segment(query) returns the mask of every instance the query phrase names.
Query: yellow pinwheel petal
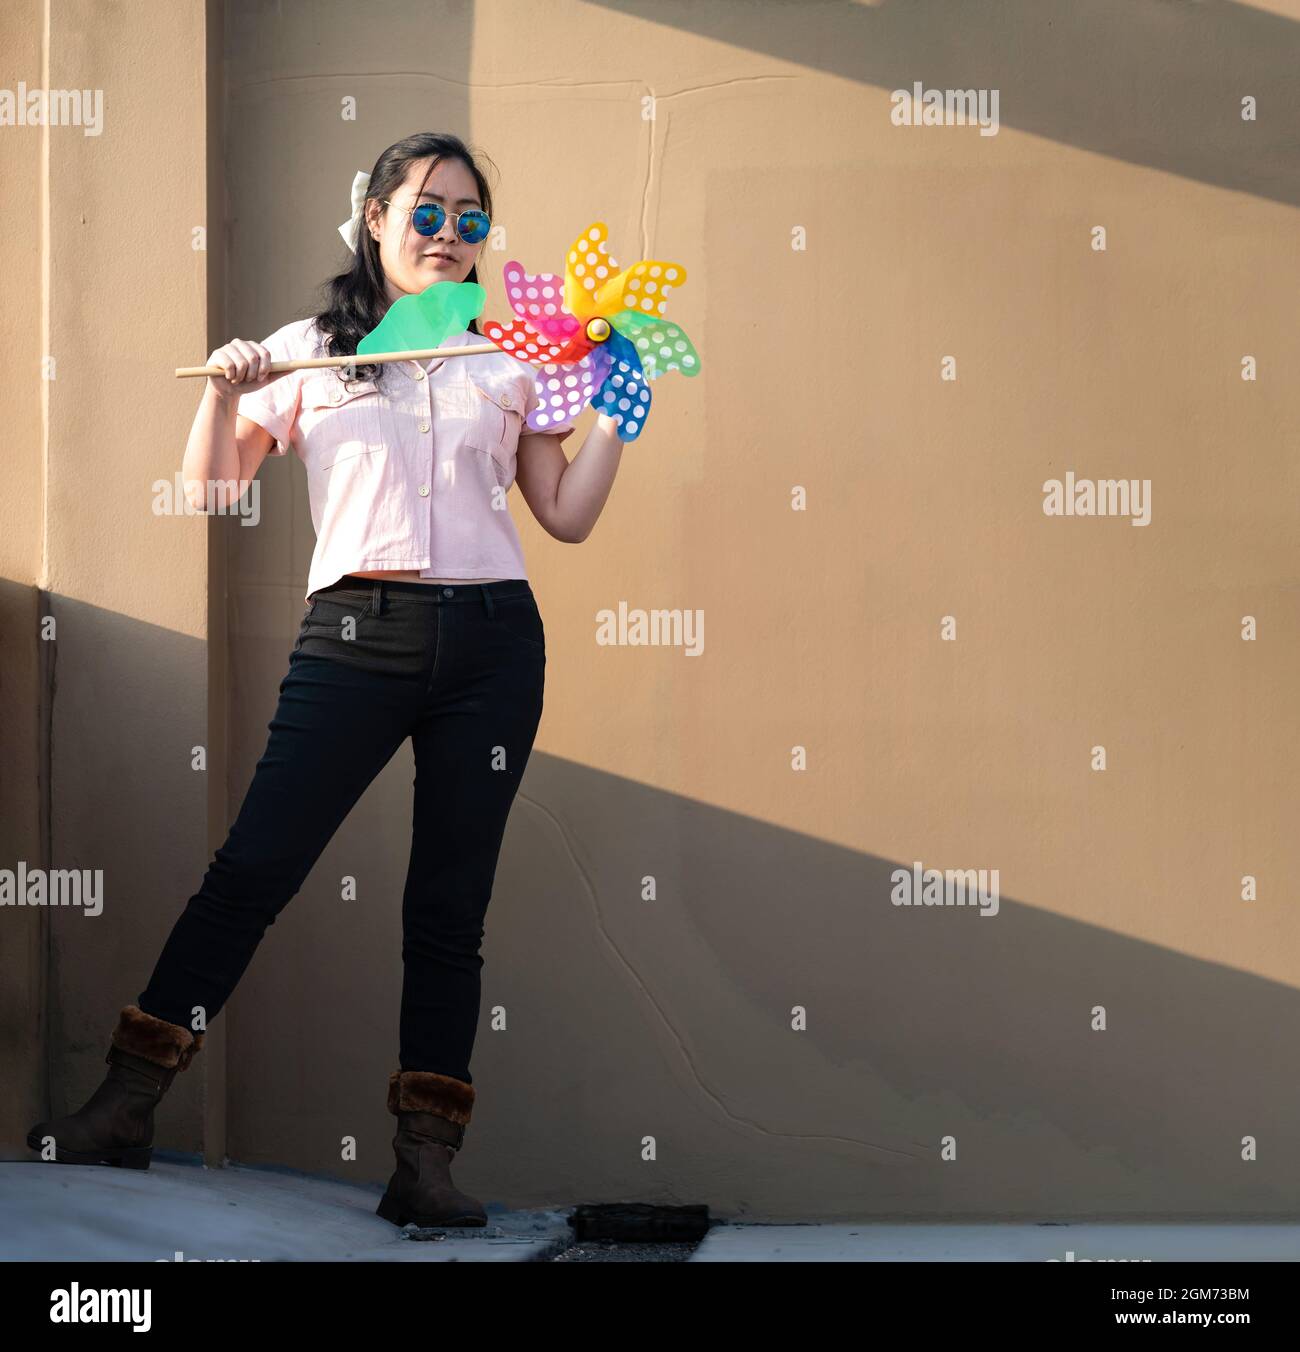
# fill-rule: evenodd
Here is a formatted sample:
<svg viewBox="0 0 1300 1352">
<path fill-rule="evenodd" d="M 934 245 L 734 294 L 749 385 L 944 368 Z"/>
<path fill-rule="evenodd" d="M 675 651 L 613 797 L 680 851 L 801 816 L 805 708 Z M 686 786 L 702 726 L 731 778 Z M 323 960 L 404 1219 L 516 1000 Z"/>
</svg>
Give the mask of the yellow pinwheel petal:
<svg viewBox="0 0 1300 1352">
<path fill-rule="evenodd" d="M 681 264 L 663 260 L 642 260 L 616 275 L 598 289 L 595 298 L 595 313 L 607 317 L 623 309 L 629 309 L 645 315 L 662 318 L 664 305 L 670 291 L 686 282 L 687 271 Z"/>
<path fill-rule="evenodd" d="M 608 231 L 605 222 L 594 222 L 575 240 L 566 257 L 564 297 L 565 308 L 579 319 L 586 320 L 602 313 L 595 305 L 595 295 L 618 270 L 618 264 L 607 248 Z"/>
</svg>

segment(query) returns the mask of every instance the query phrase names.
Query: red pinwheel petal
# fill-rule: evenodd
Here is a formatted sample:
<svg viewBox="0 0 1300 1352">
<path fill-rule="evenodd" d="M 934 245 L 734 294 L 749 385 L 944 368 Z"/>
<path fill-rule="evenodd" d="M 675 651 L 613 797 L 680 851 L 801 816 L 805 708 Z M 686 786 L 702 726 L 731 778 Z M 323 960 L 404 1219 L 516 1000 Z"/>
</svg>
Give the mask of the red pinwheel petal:
<svg viewBox="0 0 1300 1352">
<path fill-rule="evenodd" d="M 542 365 L 555 360 L 566 346 L 563 342 L 550 342 L 523 320 L 516 320 L 507 326 L 494 321 L 485 321 L 483 325 L 485 337 L 509 355 L 533 365 Z"/>
<path fill-rule="evenodd" d="M 560 363 L 576 363 L 588 355 L 597 345 L 585 336 L 585 333 L 580 333 L 560 349 L 553 360 Z"/>
</svg>

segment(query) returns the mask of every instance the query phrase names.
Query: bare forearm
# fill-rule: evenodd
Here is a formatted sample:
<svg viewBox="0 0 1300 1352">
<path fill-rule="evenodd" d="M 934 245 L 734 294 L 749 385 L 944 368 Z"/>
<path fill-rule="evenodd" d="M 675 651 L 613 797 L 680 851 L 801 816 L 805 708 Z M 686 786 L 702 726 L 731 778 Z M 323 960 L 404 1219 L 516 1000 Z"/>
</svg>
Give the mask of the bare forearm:
<svg viewBox="0 0 1300 1352">
<path fill-rule="evenodd" d="M 603 510 L 619 467 L 623 445 L 617 434 L 617 425 L 614 419 L 602 413 L 575 456 L 561 475 L 557 486 L 554 514 L 555 531 L 560 537 L 577 543 L 585 539 Z"/>
<path fill-rule="evenodd" d="M 192 426 L 182 464 L 182 473 L 186 494 L 192 506 L 199 510 L 210 511 L 223 502 L 232 503 L 246 491 L 247 483 L 239 482 L 237 490 L 213 489 L 213 501 L 209 501 L 209 486 L 239 480 L 240 459 L 236 441 L 237 398 L 223 398 L 208 384 Z"/>
</svg>

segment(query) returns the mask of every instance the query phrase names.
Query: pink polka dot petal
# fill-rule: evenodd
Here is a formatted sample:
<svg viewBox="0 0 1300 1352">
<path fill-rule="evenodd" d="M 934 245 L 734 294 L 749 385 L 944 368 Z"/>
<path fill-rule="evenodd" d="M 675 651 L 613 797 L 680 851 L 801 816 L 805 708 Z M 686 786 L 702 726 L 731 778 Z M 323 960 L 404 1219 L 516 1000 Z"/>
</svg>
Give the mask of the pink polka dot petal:
<svg viewBox="0 0 1300 1352">
<path fill-rule="evenodd" d="M 571 339 L 582 328 L 581 321 L 564 308 L 564 279 L 552 274 L 529 274 L 517 260 L 506 263 L 503 271 L 506 295 L 516 315 L 546 339 L 561 342 Z"/>
</svg>

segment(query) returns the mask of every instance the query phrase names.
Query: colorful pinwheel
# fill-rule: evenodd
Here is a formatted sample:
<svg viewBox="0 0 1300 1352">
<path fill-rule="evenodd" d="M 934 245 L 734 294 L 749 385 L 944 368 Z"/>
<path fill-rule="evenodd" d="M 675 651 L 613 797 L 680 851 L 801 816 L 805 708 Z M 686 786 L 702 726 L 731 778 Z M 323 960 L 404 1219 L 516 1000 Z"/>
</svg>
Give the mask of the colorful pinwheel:
<svg viewBox="0 0 1300 1352">
<path fill-rule="evenodd" d="M 648 382 L 673 369 L 694 376 L 701 366 L 698 352 L 680 327 L 662 318 L 667 293 L 686 281 L 686 269 L 677 263 L 644 259 L 621 271 L 607 248 L 605 223 L 595 222 L 576 240 L 568 253 L 564 279 L 552 274 L 528 274 L 516 260 L 505 264 L 506 295 L 517 317 L 509 326 L 486 320 L 484 334 L 505 353 L 539 368 L 535 375 L 539 404 L 527 418 L 527 430 L 540 431 L 573 418 L 587 403 L 616 420 L 621 441 L 634 441 L 643 429 L 651 401 Z"/>
<path fill-rule="evenodd" d="M 272 361 L 272 374 L 309 367 L 361 364 L 358 357 L 374 363 L 474 355 L 497 349 L 534 367 L 538 402 L 525 421 L 529 431 L 545 431 L 576 416 L 587 403 L 615 419 L 620 440 L 634 441 L 645 425 L 651 400 L 648 382 L 674 369 L 693 377 L 700 369 L 700 356 L 682 328 L 662 318 L 667 294 L 686 280 L 686 269 L 678 263 L 644 259 L 622 270 L 607 249 L 605 223 L 595 221 L 577 239 L 568 253 L 564 279 L 552 274 L 529 275 L 516 260 L 505 264 L 506 295 L 517 318 L 509 326 L 486 320 L 482 326 L 489 343 L 441 347 L 480 314 L 486 293 L 477 283 L 436 282 L 417 294 L 399 296 L 376 326 L 357 344 L 355 356 Z M 221 367 L 201 366 L 176 368 L 177 377 L 221 375 Z"/>
</svg>

